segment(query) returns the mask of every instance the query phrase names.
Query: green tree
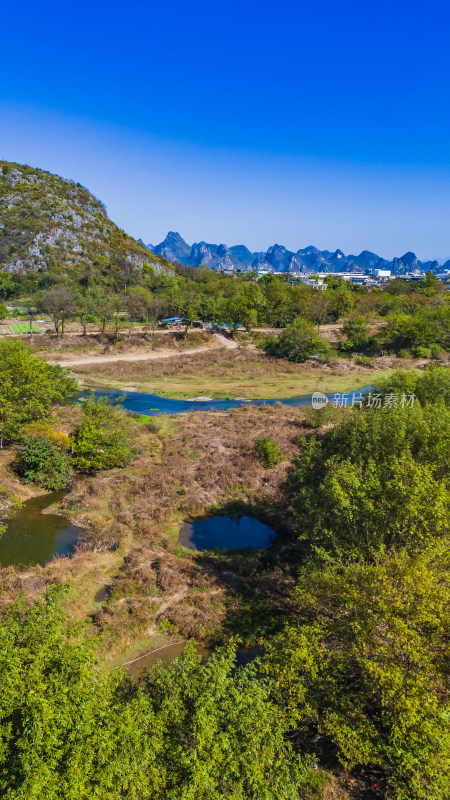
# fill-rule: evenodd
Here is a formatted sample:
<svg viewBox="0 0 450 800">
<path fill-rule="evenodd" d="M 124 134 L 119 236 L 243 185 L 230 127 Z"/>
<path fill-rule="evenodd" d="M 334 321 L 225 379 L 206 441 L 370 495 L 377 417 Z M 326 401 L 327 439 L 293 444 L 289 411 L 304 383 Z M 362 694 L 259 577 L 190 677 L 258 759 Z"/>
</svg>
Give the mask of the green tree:
<svg viewBox="0 0 450 800">
<path fill-rule="evenodd" d="M 260 283 L 264 290 L 266 304 L 265 315 L 265 321 L 270 325 L 276 327 L 284 327 L 291 318 L 291 310 L 289 306 L 292 293 L 289 292 L 289 288 L 281 278 L 272 274 L 261 279 Z"/>
<path fill-rule="evenodd" d="M 137 288 L 132 290 L 131 290 L 125 294 L 123 300 L 125 309 L 129 317 L 130 324 L 128 336 L 131 337 L 132 329 L 133 325 L 138 318 L 142 319 L 145 315 L 147 303 L 147 299 L 146 295 L 142 294 L 140 290 Z"/>
<path fill-rule="evenodd" d="M 77 384 L 61 367 L 48 365 L 45 361 L 33 355 L 30 349 L 18 339 L 0 342 L 0 449 L 4 443 L 19 438 L 22 427 L 34 420 L 46 418 L 52 405 L 69 401 L 77 390 Z"/>
<path fill-rule="evenodd" d="M 33 336 L 33 322 L 36 316 L 38 304 L 36 298 L 28 298 L 23 301 L 24 307 L 27 313 L 28 318 L 29 322 L 29 328 L 30 340 Z"/>
<path fill-rule="evenodd" d="M 396 313 L 389 315 L 384 334 L 386 342 L 397 352 L 403 349 L 413 349 L 417 347 L 428 347 L 432 344 L 438 344 L 446 350 L 450 349 L 450 304 L 437 307 L 426 307 L 413 314 Z"/>
<path fill-rule="evenodd" d="M 0 298 L 5 299 L 9 297 L 13 294 L 14 286 L 12 276 L 8 273 L 0 270 Z"/>
<path fill-rule="evenodd" d="M 325 323 L 329 316 L 331 309 L 331 301 L 327 290 L 323 291 L 324 290 L 311 289 L 305 301 L 305 305 L 302 310 L 302 314 L 317 325 L 317 329 L 320 330 L 320 325 Z"/>
<path fill-rule="evenodd" d="M 266 340 L 265 350 L 268 354 L 284 358 L 296 362 L 301 362 L 306 361 L 309 356 L 316 355 L 325 355 L 329 350 L 329 345 L 318 332 L 311 323 L 306 320 L 298 317 L 294 322 L 287 326 L 283 332 L 278 336 L 271 337 Z"/>
<path fill-rule="evenodd" d="M 418 405 L 411 409 L 390 408 L 355 412 L 324 436 L 302 440 L 302 452 L 296 463 L 289 481 L 289 493 L 300 536 L 313 551 L 325 559 L 332 557 L 345 559 L 359 557 L 374 558 L 384 549 L 406 547 L 412 551 L 422 549 L 432 542 L 446 537 L 449 529 L 448 501 L 449 495 L 447 456 L 450 449 L 450 410 L 443 404 L 423 408 Z"/>
<path fill-rule="evenodd" d="M 115 313 L 116 305 L 116 296 L 110 295 L 106 295 L 102 297 L 97 297 L 94 299 L 95 313 L 96 318 L 100 321 L 100 332 L 102 336 L 105 334 L 106 327 L 113 317 Z"/>
<path fill-rule="evenodd" d="M 121 315 L 125 308 L 124 301 L 124 295 L 119 294 L 113 296 L 110 301 L 111 315 L 114 319 L 115 337 L 116 344 L 118 342 L 119 336 L 119 331 L 121 319 Z M 109 310 L 105 313 L 109 314 Z"/>
<path fill-rule="evenodd" d="M 366 317 L 361 315 L 353 315 L 348 318 L 342 327 L 343 334 L 347 337 L 346 344 L 348 346 L 353 350 L 359 350 L 364 348 L 367 346 L 369 339 L 369 329 Z"/>
<path fill-rule="evenodd" d="M 45 313 L 50 315 L 53 321 L 57 337 L 64 336 L 64 328 L 66 319 L 72 315 L 74 311 L 75 296 L 72 290 L 64 286 L 56 286 L 44 292 L 39 298 L 38 303 L 39 309 Z"/>
<path fill-rule="evenodd" d="M 71 447 L 73 464 L 79 471 L 90 472 L 126 466 L 132 458 L 132 451 L 129 444 L 128 421 L 124 411 L 118 407 L 109 405 L 106 397 L 96 399 L 89 397 L 83 406 L 84 418 L 80 426 L 75 429 L 71 437 Z"/>
<path fill-rule="evenodd" d="M 337 290 L 331 293 L 330 302 L 330 309 L 335 318 L 339 319 L 353 310 L 355 305 L 354 293 L 344 286 L 344 287 Z"/>
<path fill-rule="evenodd" d="M 83 329 L 83 336 L 86 336 L 87 323 L 90 318 L 95 316 L 97 311 L 97 303 L 92 297 L 80 294 L 75 297 L 74 304 L 74 312 L 80 323 Z"/>
<path fill-rule="evenodd" d="M 376 383 L 375 391 L 384 395 L 389 394 L 396 394 L 400 397 L 403 393 L 409 395 L 413 394 L 422 405 L 441 401 L 450 405 L 450 368 L 431 364 L 421 372 L 413 370 L 396 370 L 389 376 Z"/>
</svg>

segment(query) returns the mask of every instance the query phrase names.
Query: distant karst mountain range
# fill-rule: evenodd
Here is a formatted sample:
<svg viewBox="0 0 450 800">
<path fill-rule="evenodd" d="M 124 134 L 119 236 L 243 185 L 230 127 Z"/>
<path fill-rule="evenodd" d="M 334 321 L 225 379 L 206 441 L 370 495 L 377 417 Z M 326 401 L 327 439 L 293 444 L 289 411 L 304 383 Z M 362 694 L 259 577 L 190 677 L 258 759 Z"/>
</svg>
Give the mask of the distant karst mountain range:
<svg viewBox="0 0 450 800">
<path fill-rule="evenodd" d="M 252 252 L 244 245 L 228 246 L 224 244 L 213 244 L 202 241 L 191 246 L 176 232 L 170 231 L 162 243 L 155 246 L 151 244 L 144 245 L 152 252 L 170 261 L 192 266 L 204 265 L 211 268 L 223 270 L 232 269 L 241 271 L 249 268 L 274 271 L 282 273 L 331 272 L 357 272 L 364 273 L 379 269 L 386 269 L 400 275 L 413 272 L 436 271 L 450 268 L 450 259 L 442 267 L 437 260 L 423 262 L 419 261 L 414 253 L 408 252 L 402 256 L 389 261 L 365 249 L 358 255 L 345 255 L 339 248 L 333 252 L 311 246 L 293 252 L 278 244 L 274 244 L 265 252 Z"/>
</svg>

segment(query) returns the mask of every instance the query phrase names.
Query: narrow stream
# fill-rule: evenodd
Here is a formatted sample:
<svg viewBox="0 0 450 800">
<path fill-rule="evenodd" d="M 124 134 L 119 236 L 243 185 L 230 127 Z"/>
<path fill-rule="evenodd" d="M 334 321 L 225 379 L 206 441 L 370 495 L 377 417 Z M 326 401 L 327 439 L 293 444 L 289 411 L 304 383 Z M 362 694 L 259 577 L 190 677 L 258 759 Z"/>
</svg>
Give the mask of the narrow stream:
<svg viewBox="0 0 450 800">
<path fill-rule="evenodd" d="M 299 407 L 311 405 L 313 395 L 304 395 L 296 397 L 276 399 L 242 400 L 176 400 L 161 397 L 155 394 L 133 391 L 123 391 L 108 389 L 100 389 L 93 392 L 97 396 L 106 396 L 113 400 L 122 397 L 122 405 L 128 411 L 138 414 L 144 414 L 148 416 L 155 416 L 161 414 L 173 414 L 200 411 L 209 411 L 214 410 L 225 411 L 235 408 L 240 408 L 250 405 L 260 406 L 265 405 L 272 405 L 279 403 L 291 407 Z M 365 386 L 353 391 L 363 394 L 371 390 L 373 386 Z M 80 392 L 77 398 L 81 401 L 88 396 L 89 392 Z M 326 395 L 331 402 L 334 398 L 335 392 Z M 351 398 L 352 390 L 345 393 Z"/>
<path fill-rule="evenodd" d="M 138 679 L 145 669 L 151 669 L 159 660 L 164 664 L 168 665 L 175 659 L 181 656 L 186 645 L 186 641 L 180 641 L 157 648 L 149 653 L 145 653 L 137 657 L 123 666 L 126 673 L 131 677 Z M 257 646 L 251 647 L 242 646 L 236 651 L 235 667 L 244 666 L 262 654 L 261 648 Z M 197 652 L 203 659 L 207 659 L 213 653 L 213 649 L 198 644 L 196 647 Z"/>
</svg>

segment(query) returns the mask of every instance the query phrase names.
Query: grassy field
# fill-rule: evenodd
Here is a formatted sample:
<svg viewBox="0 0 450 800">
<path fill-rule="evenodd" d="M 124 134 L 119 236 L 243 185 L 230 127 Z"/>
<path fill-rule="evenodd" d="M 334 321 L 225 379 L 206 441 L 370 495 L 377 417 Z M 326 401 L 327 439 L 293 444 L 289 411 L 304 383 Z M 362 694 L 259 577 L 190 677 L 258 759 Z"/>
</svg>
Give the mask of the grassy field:
<svg viewBox="0 0 450 800">
<path fill-rule="evenodd" d="M 412 362 L 402 362 L 398 359 L 375 359 L 370 367 L 361 367 L 351 361 L 337 361 L 331 365 L 297 364 L 270 358 L 256 352 L 242 349 L 234 351 L 218 351 L 174 358 L 164 362 L 122 362 L 74 367 L 73 371 L 86 387 L 107 387 L 121 389 L 131 386 L 137 390 L 180 399 L 202 396 L 217 398 L 244 397 L 250 399 L 264 399 L 292 397 L 311 393 L 316 390 L 327 392 L 342 392 L 372 384 L 400 366 L 413 366 Z"/>
</svg>

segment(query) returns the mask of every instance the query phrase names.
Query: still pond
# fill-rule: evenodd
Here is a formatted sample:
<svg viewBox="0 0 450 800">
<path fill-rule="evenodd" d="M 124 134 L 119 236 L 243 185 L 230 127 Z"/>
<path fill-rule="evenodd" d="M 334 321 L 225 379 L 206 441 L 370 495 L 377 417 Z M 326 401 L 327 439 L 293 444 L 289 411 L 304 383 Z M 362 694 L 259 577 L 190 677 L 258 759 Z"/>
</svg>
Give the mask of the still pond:
<svg viewBox="0 0 450 800">
<path fill-rule="evenodd" d="M 250 548 L 267 549 L 271 547 L 276 537 L 274 530 L 256 518 L 245 516 L 230 517 L 217 515 L 208 519 L 203 519 L 185 523 L 182 527 L 179 534 L 179 542 L 189 549 L 201 551 L 216 549 L 239 549 Z"/>
<path fill-rule="evenodd" d="M 57 514 L 49 513 L 43 514 L 42 511 L 52 505 L 59 503 L 67 492 L 63 490 L 32 498 L 24 503 L 23 507 L 8 523 L 5 531 L 0 539 L 0 566 L 5 567 L 12 565 L 19 566 L 27 566 L 33 564 L 45 565 L 55 556 L 65 556 L 73 553 L 81 533 L 82 529 L 74 525 L 65 517 Z"/>
</svg>

